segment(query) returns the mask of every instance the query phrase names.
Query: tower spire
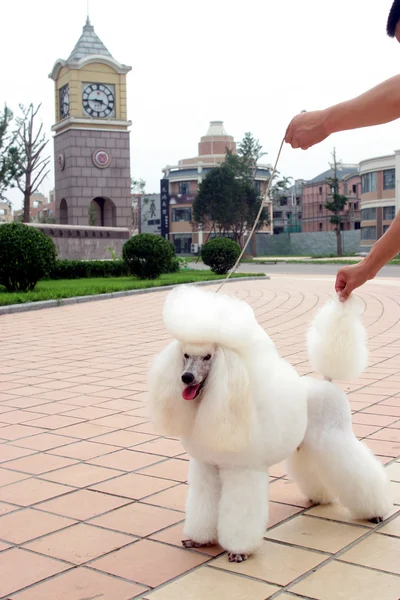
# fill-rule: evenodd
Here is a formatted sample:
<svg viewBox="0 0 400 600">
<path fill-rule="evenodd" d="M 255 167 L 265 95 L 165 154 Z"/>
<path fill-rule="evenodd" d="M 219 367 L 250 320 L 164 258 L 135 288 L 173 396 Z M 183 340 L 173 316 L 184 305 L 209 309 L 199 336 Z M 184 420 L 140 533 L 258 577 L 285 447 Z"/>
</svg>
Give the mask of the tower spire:
<svg viewBox="0 0 400 600">
<path fill-rule="evenodd" d="M 87 14 L 86 25 L 90 25 L 89 10 L 89 0 L 87 0 Z"/>
</svg>

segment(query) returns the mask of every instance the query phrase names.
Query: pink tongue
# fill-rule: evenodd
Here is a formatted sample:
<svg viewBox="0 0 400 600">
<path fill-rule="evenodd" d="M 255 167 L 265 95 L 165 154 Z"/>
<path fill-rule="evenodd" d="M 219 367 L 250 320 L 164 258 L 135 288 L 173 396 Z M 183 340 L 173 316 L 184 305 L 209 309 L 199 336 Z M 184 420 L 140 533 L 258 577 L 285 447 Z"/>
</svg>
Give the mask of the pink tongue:
<svg viewBox="0 0 400 600">
<path fill-rule="evenodd" d="M 188 386 L 184 389 L 182 393 L 182 397 L 186 400 L 192 400 L 195 398 L 197 391 L 199 387 L 199 383 L 198 385 Z"/>
</svg>

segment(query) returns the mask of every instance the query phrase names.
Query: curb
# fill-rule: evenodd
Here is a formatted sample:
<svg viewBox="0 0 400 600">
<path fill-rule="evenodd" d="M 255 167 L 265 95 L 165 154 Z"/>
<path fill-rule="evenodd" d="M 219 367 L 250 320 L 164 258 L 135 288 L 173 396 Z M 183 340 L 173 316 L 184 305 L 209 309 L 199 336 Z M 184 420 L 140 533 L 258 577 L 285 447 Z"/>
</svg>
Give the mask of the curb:
<svg viewBox="0 0 400 600">
<path fill-rule="evenodd" d="M 0 316 L 6 314 L 12 314 L 59 307 L 83 303 L 117 298 L 162 291 L 174 289 L 177 285 L 163 286 L 133 290 L 128 290 L 88 296 L 81 296 L 55 300 L 42 301 L 0 306 Z M 269 280 L 269 275 L 254 277 L 246 277 L 229 279 L 224 283 L 230 283 L 240 281 Z M 216 285 L 220 284 L 222 280 L 211 280 L 207 281 L 189 283 L 184 285 L 195 285 L 199 286 Z"/>
</svg>

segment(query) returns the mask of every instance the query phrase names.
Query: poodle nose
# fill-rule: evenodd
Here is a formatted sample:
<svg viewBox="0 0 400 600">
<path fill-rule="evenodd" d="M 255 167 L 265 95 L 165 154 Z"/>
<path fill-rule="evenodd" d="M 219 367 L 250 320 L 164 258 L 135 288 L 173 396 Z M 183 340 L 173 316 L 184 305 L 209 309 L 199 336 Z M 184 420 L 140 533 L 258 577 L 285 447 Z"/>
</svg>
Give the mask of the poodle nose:
<svg viewBox="0 0 400 600">
<path fill-rule="evenodd" d="M 194 376 L 192 373 L 188 372 L 187 372 L 183 374 L 181 378 L 183 383 L 187 384 L 185 385 L 190 385 L 194 380 Z"/>
</svg>

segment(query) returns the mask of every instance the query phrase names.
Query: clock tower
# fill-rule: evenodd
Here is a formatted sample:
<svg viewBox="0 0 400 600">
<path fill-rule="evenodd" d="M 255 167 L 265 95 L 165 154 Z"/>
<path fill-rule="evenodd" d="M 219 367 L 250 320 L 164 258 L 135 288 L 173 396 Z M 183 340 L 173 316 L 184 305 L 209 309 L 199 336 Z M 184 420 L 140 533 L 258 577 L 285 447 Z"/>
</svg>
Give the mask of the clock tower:
<svg viewBox="0 0 400 600">
<path fill-rule="evenodd" d="M 49 76 L 55 83 L 55 123 L 52 128 L 55 134 L 54 141 L 56 211 L 57 223 L 84 226 L 92 225 L 108 227 L 131 227 L 132 216 L 130 166 L 129 127 L 131 123 L 127 118 L 126 75 L 132 68 L 116 61 L 96 34 L 88 18 L 80 38 L 66 61 L 58 58 Z"/>
</svg>

